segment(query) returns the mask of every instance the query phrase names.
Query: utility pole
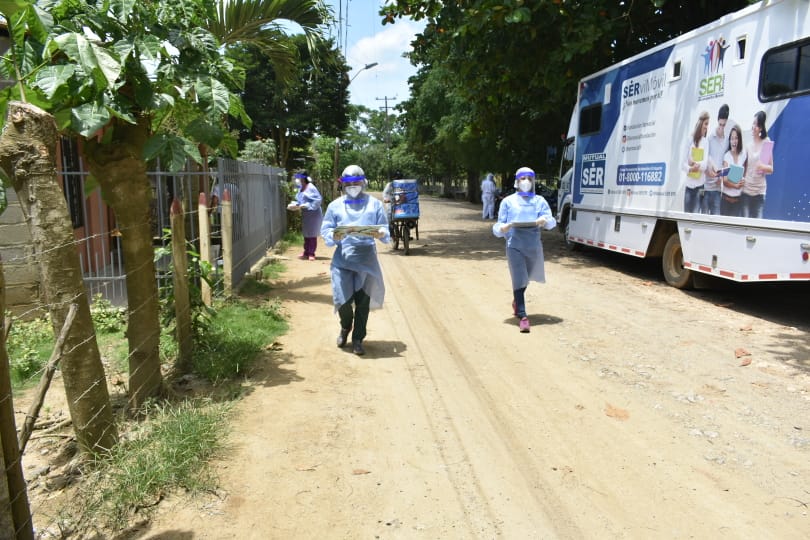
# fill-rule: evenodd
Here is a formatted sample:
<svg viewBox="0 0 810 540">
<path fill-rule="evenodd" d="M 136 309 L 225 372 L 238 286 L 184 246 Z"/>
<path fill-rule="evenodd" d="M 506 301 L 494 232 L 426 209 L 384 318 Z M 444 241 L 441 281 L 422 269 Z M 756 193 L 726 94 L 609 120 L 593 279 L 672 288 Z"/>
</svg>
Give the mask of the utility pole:
<svg viewBox="0 0 810 540">
<path fill-rule="evenodd" d="M 388 118 L 388 108 L 389 110 L 388 100 L 393 100 L 397 99 L 396 96 L 392 97 L 385 96 L 382 98 L 374 98 L 378 101 L 384 101 L 385 103 L 384 107 L 379 108 L 385 112 L 385 121 L 387 157 L 387 179 L 390 183 L 391 179 L 391 157 L 390 153 L 391 149 L 391 130 Z"/>
</svg>

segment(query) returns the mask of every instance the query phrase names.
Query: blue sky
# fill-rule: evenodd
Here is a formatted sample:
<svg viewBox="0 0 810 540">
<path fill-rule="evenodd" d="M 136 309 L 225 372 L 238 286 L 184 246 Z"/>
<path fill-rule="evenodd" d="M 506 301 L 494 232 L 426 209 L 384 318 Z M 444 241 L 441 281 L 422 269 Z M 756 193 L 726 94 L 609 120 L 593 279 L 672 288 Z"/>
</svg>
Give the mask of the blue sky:
<svg viewBox="0 0 810 540">
<path fill-rule="evenodd" d="M 341 15 L 341 46 L 348 64 L 352 69 L 349 76 L 354 78 L 349 87 L 351 103 L 364 105 L 369 108 L 380 110 L 385 104 L 384 98 L 388 97 L 388 106 L 392 107 L 409 97 L 407 80 L 416 70 L 402 54 L 410 50 L 410 42 L 424 27 L 423 22 L 416 23 L 406 19 L 398 20 L 393 24 L 383 26 L 378 12 L 384 0 L 325 0 L 332 9 L 336 18 Z M 375 67 L 361 71 L 364 66 L 375 62 L 379 63 Z M 337 26 L 330 31 L 336 40 L 339 36 Z"/>
</svg>

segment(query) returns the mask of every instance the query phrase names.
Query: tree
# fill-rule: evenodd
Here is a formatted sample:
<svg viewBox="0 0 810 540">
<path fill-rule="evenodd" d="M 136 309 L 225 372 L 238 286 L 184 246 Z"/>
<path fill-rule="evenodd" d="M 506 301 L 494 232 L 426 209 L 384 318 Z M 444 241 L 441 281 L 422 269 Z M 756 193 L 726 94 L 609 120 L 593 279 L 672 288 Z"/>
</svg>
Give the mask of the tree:
<svg viewBox="0 0 810 540">
<path fill-rule="evenodd" d="M 163 391 L 157 342 L 160 332 L 151 235 L 148 212 L 151 190 L 146 172 L 150 160 L 160 157 L 165 168 L 178 171 L 190 159 L 201 162 L 199 146 L 224 149 L 235 156 L 237 143 L 225 127 L 227 115 L 239 118 L 247 126 L 250 122 L 235 91 L 243 87 L 244 71 L 221 53 L 220 45 L 250 39 L 264 43 L 281 62 L 286 58 L 283 48 L 272 47 L 280 34 L 272 18 L 300 16 L 302 25 L 311 33 L 322 12 L 320 2 L 272 0 L 246 0 L 217 4 L 201 0 L 176 0 L 172 2 L 45 0 L 35 5 L 25 0 L 12 0 L 8 4 L 25 6 L 24 20 L 29 22 L 29 34 L 17 24 L 19 17 L 8 19 L 17 50 L 7 68 L 19 82 L 5 93 L 5 100 L 26 97 L 54 114 L 60 131 L 83 139 L 86 162 L 118 220 L 126 266 L 129 307 L 128 337 L 130 352 L 130 403 L 134 408 Z"/>
<path fill-rule="evenodd" d="M 254 45 L 231 50 L 230 55 L 246 68 L 247 74 L 245 87 L 242 96 L 246 111 L 252 121 L 251 126 L 245 126 L 241 131 L 242 139 L 264 138 L 274 140 L 277 150 L 277 161 L 281 167 L 287 167 L 291 162 L 303 167 L 311 141 L 316 134 L 329 137 L 339 136 L 348 124 L 347 111 L 348 104 L 346 91 L 348 67 L 334 42 L 330 40 L 307 40 L 305 36 L 297 35 L 288 40 L 299 58 L 294 66 L 292 79 L 282 79 L 277 67 L 266 62 L 262 50 Z"/>
<path fill-rule="evenodd" d="M 75 303 L 78 309 L 74 324 L 66 340 L 61 369 L 66 396 L 79 447 L 85 452 L 98 453 L 111 449 L 117 440 L 104 370 L 102 365 L 81 272 L 66 202 L 56 175 L 56 146 L 58 138 L 54 117 L 34 105 L 6 100 L 15 89 L 22 95 L 24 87 L 21 83 L 12 90 L 4 92 L 3 109 L 8 111 L 0 140 L 0 181 L 11 184 L 19 195 L 19 199 L 28 218 L 34 249 L 40 271 L 43 295 L 48 305 L 52 327 L 56 335 L 64 325 L 70 304 Z M 31 59 L 29 55 L 20 59 L 20 53 L 29 52 L 24 35 L 42 36 L 46 31 L 49 18 L 29 5 L 3 3 L 0 9 L 9 26 L 12 43 L 6 68 L 9 62 L 18 74 Z"/>
<path fill-rule="evenodd" d="M 486 142 L 478 152 L 465 151 L 458 156 L 464 169 L 476 169 L 482 159 L 492 168 L 514 169 L 517 164 L 532 165 L 539 173 L 548 165 L 542 150 L 560 143 L 560 136 L 566 130 L 579 79 L 591 73 L 746 5 L 748 0 L 707 1 L 663 0 L 630 2 L 534 0 L 507 2 L 496 0 L 472 0 L 460 2 L 443 2 L 436 0 L 395 0 L 380 8 L 384 23 L 394 23 L 399 16 L 426 20 L 425 30 L 415 39 L 410 56 L 412 63 L 420 67 L 420 73 L 412 86 L 412 99 L 405 105 L 406 115 L 423 98 L 420 87 L 432 92 L 431 85 L 418 79 L 437 69 L 445 69 L 453 77 L 441 77 L 446 92 L 463 100 L 466 118 L 456 115 L 455 132 L 460 139 L 478 138 Z M 444 113 L 433 120 L 448 119 Z"/>
</svg>

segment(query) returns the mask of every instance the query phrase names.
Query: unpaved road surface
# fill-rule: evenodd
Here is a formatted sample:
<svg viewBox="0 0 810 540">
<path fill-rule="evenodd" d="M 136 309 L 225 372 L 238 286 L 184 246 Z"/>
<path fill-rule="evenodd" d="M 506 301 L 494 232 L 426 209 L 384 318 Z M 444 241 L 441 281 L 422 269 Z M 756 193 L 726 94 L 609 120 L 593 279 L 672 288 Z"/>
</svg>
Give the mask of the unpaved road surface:
<svg viewBox="0 0 810 540">
<path fill-rule="evenodd" d="M 557 230 L 545 234 L 548 284 L 532 283 L 526 293 L 532 333 L 520 334 L 510 309 L 511 293 L 502 240 L 496 239 L 475 205 L 424 197 L 419 234 L 409 255 L 380 246 L 387 293 L 384 308 L 371 313 L 366 357 L 335 348 L 337 321 L 332 309 L 328 271 L 331 252 L 321 245 L 316 263 L 290 258 L 287 273 L 273 284 L 291 318 L 291 329 L 270 359 L 246 384 L 246 395 L 238 406 L 228 453 L 217 465 L 222 491 L 196 500 L 173 499 L 162 506 L 158 520 L 132 537 L 154 539 L 484 539 L 703 538 L 797 539 L 810 537 L 810 353 L 808 318 L 809 286 L 735 286 L 723 291 L 681 292 L 662 283 L 658 267 L 640 260 L 593 251 L 572 254 L 563 250 Z"/>
</svg>

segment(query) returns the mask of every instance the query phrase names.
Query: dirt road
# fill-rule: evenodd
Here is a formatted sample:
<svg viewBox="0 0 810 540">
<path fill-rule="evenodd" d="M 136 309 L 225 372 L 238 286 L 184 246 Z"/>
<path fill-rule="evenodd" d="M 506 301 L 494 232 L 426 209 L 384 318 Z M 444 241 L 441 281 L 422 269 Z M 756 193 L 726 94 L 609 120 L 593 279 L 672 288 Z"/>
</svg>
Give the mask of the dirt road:
<svg viewBox="0 0 810 540">
<path fill-rule="evenodd" d="M 317 262 L 290 260 L 288 272 L 274 284 L 291 317 L 291 331 L 281 341 L 281 351 L 247 383 L 247 395 L 239 405 L 229 455 L 218 466 L 222 488 L 219 496 L 167 504 L 157 522 L 136 537 L 155 539 L 330 539 L 389 538 L 460 539 L 718 538 L 797 539 L 810 537 L 810 329 L 806 315 L 809 287 L 737 287 L 721 292 L 682 293 L 663 284 L 656 266 L 607 254 L 564 252 L 557 231 L 545 233 L 548 284 L 531 284 L 526 294 L 532 333 L 520 334 L 510 309 L 511 293 L 502 240 L 494 238 L 475 205 L 423 197 L 419 240 L 412 243 L 411 256 L 380 247 L 387 292 L 384 308 L 371 314 L 364 358 L 334 347 L 338 322 L 332 311 L 328 273 L 330 252 L 321 245 Z"/>
</svg>

